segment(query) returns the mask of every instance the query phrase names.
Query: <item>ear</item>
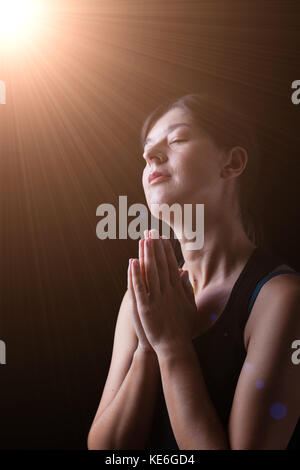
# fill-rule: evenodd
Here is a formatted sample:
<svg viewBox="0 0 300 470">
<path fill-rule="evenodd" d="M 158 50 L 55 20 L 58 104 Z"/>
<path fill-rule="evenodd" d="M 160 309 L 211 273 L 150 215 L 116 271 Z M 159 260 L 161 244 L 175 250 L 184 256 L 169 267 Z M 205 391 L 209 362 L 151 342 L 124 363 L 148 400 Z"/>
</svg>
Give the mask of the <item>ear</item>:
<svg viewBox="0 0 300 470">
<path fill-rule="evenodd" d="M 235 146 L 229 150 L 226 154 L 226 158 L 221 171 L 221 176 L 225 178 L 230 178 L 239 176 L 244 170 L 247 164 L 248 160 L 248 154 L 246 149 L 240 146 Z"/>
</svg>

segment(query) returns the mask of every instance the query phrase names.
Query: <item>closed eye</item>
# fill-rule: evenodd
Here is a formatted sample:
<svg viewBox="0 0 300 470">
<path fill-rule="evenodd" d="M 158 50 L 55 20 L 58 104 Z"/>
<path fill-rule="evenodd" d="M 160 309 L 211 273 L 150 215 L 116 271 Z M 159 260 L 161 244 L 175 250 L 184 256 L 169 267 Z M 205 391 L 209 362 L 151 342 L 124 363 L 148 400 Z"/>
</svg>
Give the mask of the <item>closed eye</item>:
<svg viewBox="0 0 300 470">
<path fill-rule="evenodd" d="M 170 143 L 183 142 L 187 141 L 182 139 L 180 140 L 175 140 Z"/>
</svg>

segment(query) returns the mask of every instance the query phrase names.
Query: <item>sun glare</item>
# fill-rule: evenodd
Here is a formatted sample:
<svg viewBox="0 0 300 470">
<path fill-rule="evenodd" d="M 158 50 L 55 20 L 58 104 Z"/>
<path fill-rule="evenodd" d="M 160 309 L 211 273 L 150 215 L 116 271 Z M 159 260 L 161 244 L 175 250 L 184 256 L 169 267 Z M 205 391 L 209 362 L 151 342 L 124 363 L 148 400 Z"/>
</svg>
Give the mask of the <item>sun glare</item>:
<svg viewBox="0 0 300 470">
<path fill-rule="evenodd" d="M 25 44 L 23 43 L 32 40 L 38 31 L 43 14 L 43 0 L 0 0 L 0 43 L 1 47 L 20 46 Z"/>
</svg>

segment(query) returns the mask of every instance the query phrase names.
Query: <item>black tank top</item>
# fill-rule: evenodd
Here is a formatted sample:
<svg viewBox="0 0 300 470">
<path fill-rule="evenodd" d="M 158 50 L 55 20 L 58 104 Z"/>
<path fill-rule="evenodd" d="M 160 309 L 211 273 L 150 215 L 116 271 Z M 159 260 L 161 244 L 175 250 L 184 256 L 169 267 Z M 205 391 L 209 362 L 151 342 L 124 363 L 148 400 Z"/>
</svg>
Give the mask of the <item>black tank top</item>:
<svg viewBox="0 0 300 470">
<path fill-rule="evenodd" d="M 210 396 L 224 427 L 227 427 L 234 395 L 240 372 L 246 357 L 246 352 L 243 339 L 245 326 L 251 310 L 249 306 L 251 301 L 252 306 L 259 288 L 263 283 L 262 281 L 277 266 L 287 263 L 280 257 L 260 247 L 256 247 L 242 270 L 233 287 L 226 305 L 222 313 L 212 326 L 198 337 L 193 339 L 193 343 L 198 356 L 206 385 Z M 172 430 L 163 393 L 161 379 L 159 379 L 159 388 L 152 426 L 146 449 L 160 449 L 175 450 L 179 449 Z M 300 448 L 300 418 L 287 447 L 288 450 Z M 183 265 L 184 260 L 180 260 L 179 267 Z"/>
</svg>

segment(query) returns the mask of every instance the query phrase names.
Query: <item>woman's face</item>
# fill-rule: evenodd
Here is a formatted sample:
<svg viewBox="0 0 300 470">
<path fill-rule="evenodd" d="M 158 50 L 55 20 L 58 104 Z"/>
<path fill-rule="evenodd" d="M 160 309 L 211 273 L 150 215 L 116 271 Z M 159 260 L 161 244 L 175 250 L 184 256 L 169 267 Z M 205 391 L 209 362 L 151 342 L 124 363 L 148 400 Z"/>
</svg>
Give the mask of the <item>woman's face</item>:
<svg viewBox="0 0 300 470">
<path fill-rule="evenodd" d="M 204 131 L 195 125 L 190 114 L 180 108 L 174 108 L 162 116 L 154 125 L 146 137 L 143 157 L 146 161 L 142 179 L 145 195 L 150 211 L 157 216 L 151 209 L 151 204 L 166 204 L 171 205 L 175 203 L 183 204 L 188 203 L 218 204 L 221 200 L 223 182 L 220 177 L 221 165 L 223 160 L 221 151 Z M 149 181 L 149 177 L 155 171 L 169 176 Z"/>
</svg>

